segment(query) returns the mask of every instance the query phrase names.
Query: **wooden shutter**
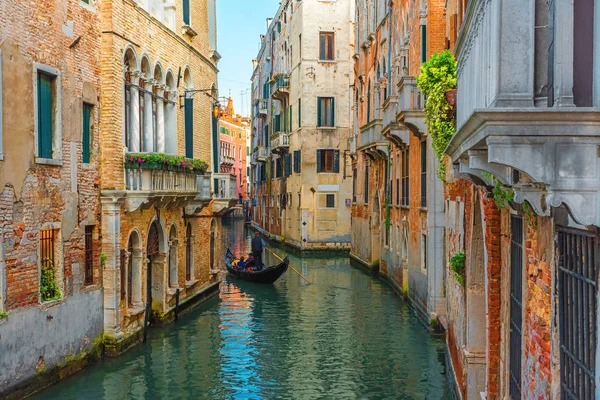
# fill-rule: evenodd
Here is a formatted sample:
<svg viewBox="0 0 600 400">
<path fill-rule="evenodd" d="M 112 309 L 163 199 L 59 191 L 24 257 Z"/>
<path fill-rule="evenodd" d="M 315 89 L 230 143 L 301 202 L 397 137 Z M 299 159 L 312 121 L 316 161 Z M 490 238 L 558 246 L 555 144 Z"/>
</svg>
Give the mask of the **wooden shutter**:
<svg viewBox="0 0 600 400">
<path fill-rule="evenodd" d="M 190 22 L 190 0 L 184 0 L 182 1 L 183 15 L 183 24 L 186 25 L 191 25 Z"/>
<path fill-rule="evenodd" d="M 52 159 L 52 139 L 53 131 L 52 88 L 52 82 L 53 78 L 51 76 L 38 72 L 38 157 Z"/>
<path fill-rule="evenodd" d="M 321 172 L 322 170 L 322 162 L 321 158 L 322 156 L 322 152 L 321 150 L 317 150 L 317 173 Z"/>
<path fill-rule="evenodd" d="M 322 126 L 322 99 L 323 98 L 319 97 L 317 99 L 317 126 Z"/>
<path fill-rule="evenodd" d="M 335 98 L 331 97 L 329 103 L 328 116 L 328 120 L 329 126 L 334 127 L 335 127 Z"/>
<path fill-rule="evenodd" d="M 340 167 L 340 163 L 339 150 L 334 150 L 334 155 L 333 172 L 335 173 L 339 173 Z"/>
<path fill-rule="evenodd" d="M 185 155 L 189 158 L 193 158 L 193 108 L 193 98 L 187 99 L 186 97 L 185 102 L 185 106 L 184 110 L 185 114 Z"/>
<path fill-rule="evenodd" d="M 90 163 L 90 124 L 91 106 L 87 104 L 83 104 L 83 120 L 82 143 L 82 163 Z"/>
</svg>

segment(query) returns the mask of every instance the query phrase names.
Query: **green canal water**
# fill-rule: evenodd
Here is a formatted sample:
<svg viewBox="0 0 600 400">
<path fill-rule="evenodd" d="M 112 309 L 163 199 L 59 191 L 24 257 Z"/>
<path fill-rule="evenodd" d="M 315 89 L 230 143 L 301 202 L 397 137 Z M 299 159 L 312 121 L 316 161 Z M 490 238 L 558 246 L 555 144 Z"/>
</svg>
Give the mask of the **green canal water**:
<svg viewBox="0 0 600 400">
<path fill-rule="evenodd" d="M 290 254 L 291 263 L 314 283 L 306 284 L 290 270 L 273 286 L 263 286 L 226 277 L 221 286 L 221 293 L 180 319 L 177 324 L 151 330 L 146 344 L 137 346 L 118 358 L 104 360 L 38 394 L 37 399 L 369 399 L 453 399 L 449 386 L 443 338 L 431 336 L 406 303 L 399 299 L 385 283 L 350 265 L 348 257 L 339 255 L 302 256 Z M 252 232 L 245 229 L 241 221 L 226 223 L 223 240 L 236 254 L 247 253 Z"/>
</svg>

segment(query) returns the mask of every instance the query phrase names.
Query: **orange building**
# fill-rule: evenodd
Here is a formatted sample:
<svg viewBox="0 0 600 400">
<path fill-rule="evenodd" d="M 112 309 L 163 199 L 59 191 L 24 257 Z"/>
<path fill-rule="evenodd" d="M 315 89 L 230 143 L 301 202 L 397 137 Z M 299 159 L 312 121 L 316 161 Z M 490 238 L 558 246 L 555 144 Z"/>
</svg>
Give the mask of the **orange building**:
<svg viewBox="0 0 600 400">
<path fill-rule="evenodd" d="M 227 106 L 223 108 L 219 123 L 219 171 L 222 173 L 229 173 L 236 176 L 236 196 L 245 199 L 247 198 L 247 187 L 248 157 L 247 159 L 248 152 L 247 139 L 249 136 L 250 119 L 235 113 L 231 97 L 228 97 Z"/>
</svg>

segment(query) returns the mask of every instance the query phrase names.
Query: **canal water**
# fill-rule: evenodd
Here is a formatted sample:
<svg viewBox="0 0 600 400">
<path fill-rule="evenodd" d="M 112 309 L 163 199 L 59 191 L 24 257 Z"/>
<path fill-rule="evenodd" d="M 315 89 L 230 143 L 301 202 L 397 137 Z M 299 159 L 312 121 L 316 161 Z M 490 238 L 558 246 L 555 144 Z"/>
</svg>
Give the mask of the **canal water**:
<svg viewBox="0 0 600 400">
<path fill-rule="evenodd" d="M 340 255 L 300 256 L 289 254 L 291 263 L 314 283 L 309 285 L 290 270 L 273 285 L 263 286 L 225 277 L 220 294 L 181 318 L 178 323 L 150 331 L 147 343 L 134 348 L 118 358 L 104 360 L 38 394 L 37 399 L 390 399 L 453 399 L 449 388 L 443 338 L 432 336 L 405 302 L 399 299 L 385 283 L 350 265 L 348 257 Z M 247 253 L 252 232 L 239 220 L 225 223 L 223 240 L 236 254 Z M 277 262 L 267 254 L 269 263 Z M 284 252 L 272 246 L 281 256 Z"/>
</svg>

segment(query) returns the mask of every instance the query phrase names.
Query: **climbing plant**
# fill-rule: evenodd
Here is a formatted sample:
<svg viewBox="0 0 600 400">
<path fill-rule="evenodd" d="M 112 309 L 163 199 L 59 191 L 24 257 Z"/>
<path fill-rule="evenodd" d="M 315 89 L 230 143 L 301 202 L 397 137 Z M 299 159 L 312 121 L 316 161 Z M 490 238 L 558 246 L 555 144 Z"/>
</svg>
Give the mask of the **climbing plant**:
<svg viewBox="0 0 600 400">
<path fill-rule="evenodd" d="M 54 263 L 48 258 L 44 258 L 41 267 L 40 295 L 42 301 L 50 301 L 59 299 L 61 296 L 61 294 L 56 281 L 55 276 Z"/>
<path fill-rule="evenodd" d="M 502 184 L 496 177 L 491 174 L 484 171 L 482 174 L 487 180 L 491 181 L 495 185 L 492 189 L 492 193 L 494 201 L 497 207 L 501 209 L 505 208 L 508 203 L 513 201 L 515 195 L 514 191 L 510 186 Z"/>
<path fill-rule="evenodd" d="M 464 252 L 461 251 L 454 254 L 450 260 L 450 266 L 454 274 L 456 281 L 463 286 L 465 285 L 464 267 L 465 259 L 466 258 Z"/>
<path fill-rule="evenodd" d="M 446 92 L 450 90 L 456 89 L 457 82 L 456 73 L 456 60 L 450 51 L 447 50 L 442 53 L 434 53 L 428 61 L 421 65 L 420 73 L 417 77 L 417 84 L 420 90 L 426 98 L 425 107 L 425 121 L 432 139 L 432 147 L 439 161 L 439 165 L 437 173 L 438 177 L 444 181 L 446 172 L 444 160 L 444 152 L 455 132 L 455 118 L 451 107 L 446 98 Z"/>
</svg>

